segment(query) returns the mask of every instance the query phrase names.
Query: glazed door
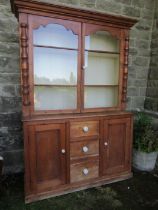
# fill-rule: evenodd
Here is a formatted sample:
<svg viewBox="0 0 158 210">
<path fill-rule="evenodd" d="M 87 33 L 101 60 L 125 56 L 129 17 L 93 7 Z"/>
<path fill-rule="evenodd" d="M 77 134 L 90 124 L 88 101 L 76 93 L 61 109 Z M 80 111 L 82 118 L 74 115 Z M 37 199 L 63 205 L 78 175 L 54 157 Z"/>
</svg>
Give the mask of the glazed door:
<svg viewBox="0 0 158 210">
<path fill-rule="evenodd" d="M 66 166 L 65 162 L 66 158 L 65 139 L 65 125 L 63 124 L 50 124 L 46 125 L 38 125 L 30 126 L 29 129 L 29 146 L 30 168 L 31 177 L 30 175 L 31 189 L 31 191 L 40 192 L 53 189 L 54 188 L 56 188 L 61 185 L 65 184 L 66 180 L 66 171 L 65 166 Z"/>
<path fill-rule="evenodd" d="M 101 161 L 102 175 L 110 175 L 122 172 L 123 171 L 129 170 L 130 166 L 131 150 L 131 122 L 130 118 L 123 118 L 121 119 L 114 119 L 106 120 L 104 121 L 103 130 L 103 137 L 101 143 Z"/>
<path fill-rule="evenodd" d="M 30 82 L 32 90 L 31 94 L 32 108 L 32 112 L 45 114 L 48 113 L 63 113 L 80 112 L 80 81 L 81 40 L 81 23 L 73 21 L 53 18 L 44 17 L 36 16 L 29 16 L 30 29 L 29 32 L 29 37 L 30 73 Z"/>
<path fill-rule="evenodd" d="M 83 71 L 82 79 L 83 81 L 83 102 L 84 110 L 82 110 L 86 112 L 103 111 L 109 109 L 115 110 L 119 109 L 120 103 L 120 93 L 121 89 L 120 86 L 121 80 L 118 78 L 121 78 L 122 71 L 120 59 L 121 59 L 122 53 L 120 49 L 121 44 L 120 37 L 120 30 L 114 29 L 108 27 L 85 23 L 87 24 L 83 24 L 84 44 L 84 48 L 83 67 L 82 65 Z"/>
</svg>

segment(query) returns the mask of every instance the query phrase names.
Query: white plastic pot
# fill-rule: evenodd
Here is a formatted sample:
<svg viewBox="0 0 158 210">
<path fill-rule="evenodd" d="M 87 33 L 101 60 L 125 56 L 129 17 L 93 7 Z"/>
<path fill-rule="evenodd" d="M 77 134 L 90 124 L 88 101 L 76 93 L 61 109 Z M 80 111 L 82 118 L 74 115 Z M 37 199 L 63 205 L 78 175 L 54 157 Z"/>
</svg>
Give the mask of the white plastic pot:
<svg viewBox="0 0 158 210">
<path fill-rule="evenodd" d="M 155 152 L 147 153 L 135 150 L 133 150 L 133 167 L 139 170 L 144 171 L 152 171 L 155 167 L 157 157 L 158 153 L 158 152 Z"/>
</svg>

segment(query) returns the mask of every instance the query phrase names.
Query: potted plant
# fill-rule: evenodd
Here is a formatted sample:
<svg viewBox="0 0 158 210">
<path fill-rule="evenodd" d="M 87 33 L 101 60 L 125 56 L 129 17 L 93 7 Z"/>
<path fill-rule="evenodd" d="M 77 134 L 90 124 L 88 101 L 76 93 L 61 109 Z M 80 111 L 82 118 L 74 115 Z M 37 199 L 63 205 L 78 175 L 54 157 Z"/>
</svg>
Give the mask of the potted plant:
<svg viewBox="0 0 158 210">
<path fill-rule="evenodd" d="M 135 117 L 134 126 L 134 139 L 133 146 L 134 144 L 133 157 L 133 166 L 138 169 L 144 171 L 151 171 L 154 169 L 157 157 L 158 151 L 158 137 L 153 129 L 152 124 L 152 118 L 148 115 L 142 112 L 138 112 Z"/>
</svg>

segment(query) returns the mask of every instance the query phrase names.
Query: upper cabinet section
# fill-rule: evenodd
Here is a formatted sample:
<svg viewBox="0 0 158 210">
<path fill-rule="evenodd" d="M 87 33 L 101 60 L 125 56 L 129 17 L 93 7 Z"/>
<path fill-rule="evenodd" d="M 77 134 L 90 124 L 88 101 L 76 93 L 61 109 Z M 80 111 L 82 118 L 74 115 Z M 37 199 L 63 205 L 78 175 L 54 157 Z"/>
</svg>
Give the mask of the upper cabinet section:
<svg viewBox="0 0 158 210">
<path fill-rule="evenodd" d="M 125 109 L 127 88 L 128 64 L 128 50 L 129 38 L 128 36 L 130 27 L 136 23 L 136 20 L 118 16 L 114 16 L 96 12 L 77 9 L 59 5 L 54 5 L 28 0 L 12 0 L 12 9 L 19 18 L 20 26 L 20 46 L 22 90 L 23 110 L 24 116 L 48 114 L 73 113 L 112 111 L 121 110 Z"/>
</svg>

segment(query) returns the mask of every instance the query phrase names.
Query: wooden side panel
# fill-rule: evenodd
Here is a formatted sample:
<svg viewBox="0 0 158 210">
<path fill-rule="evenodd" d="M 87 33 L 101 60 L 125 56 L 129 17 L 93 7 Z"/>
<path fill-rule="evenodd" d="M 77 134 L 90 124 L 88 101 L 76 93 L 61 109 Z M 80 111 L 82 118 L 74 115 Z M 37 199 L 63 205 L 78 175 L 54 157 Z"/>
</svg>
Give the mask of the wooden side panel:
<svg viewBox="0 0 158 210">
<path fill-rule="evenodd" d="M 27 127 L 27 124 L 26 126 L 24 122 L 23 126 L 24 136 L 24 154 L 25 170 L 24 176 L 25 182 L 25 196 L 29 195 L 30 193 L 31 195 L 30 184 L 30 164 L 29 149 L 29 135 Z"/>
<path fill-rule="evenodd" d="M 58 177 L 60 177 L 60 153 L 60 134 L 59 130 L 50 130 L 52 131 L 47 131 L 37 132 L 36 135 L 36 147 L 37 167 L 37 181 L 40 182 L 47 180 L 58 179 Z"/>
<path fill-rule="evenodd" d="M 116 119 L 104 121 L 104 137 L 101 145 L 102 147 L 102 160 L 103 172 L 102 170 L 103 175 L 110 174 L 112 174 L 128 170 L 129 166 L 130 154 L 129 148 L 130 149 L 131 136 L 130 125 L 130 121 L 129 117 L 124 119 Z"/>
<path fill-rule="evenodd" d="M 53 124 L 51 125 L 40 125 L 30 126 L 30 130 L 32 134 L 30 140 L 29 138 L 30 148 L 30 160 L 32 169 L 31 180 L 33 184 L 33 191 L 41 192 L 42 191 L 48 190 L 60 185 L 64 184 L 66 179 L 65 158 L 65 152 L 64 154 L 61 152 L 63 148 L 65 151 L 65 125 L 63 124 Z"/>
<path fill-rule="evenodd" d="M 114 125 L 110 124 L 109 127 L 109 134 L 108 138 L 110 138 L 109 143 L 109 153 L 110 157 L 109 166 L 110 167 L 120 166 L 124 164 L 125 152 L 125 147 L 126 139 L 125 135 L 124 130 L 126 130 L 125 124 L 118 124 Z"/>
</svg>

